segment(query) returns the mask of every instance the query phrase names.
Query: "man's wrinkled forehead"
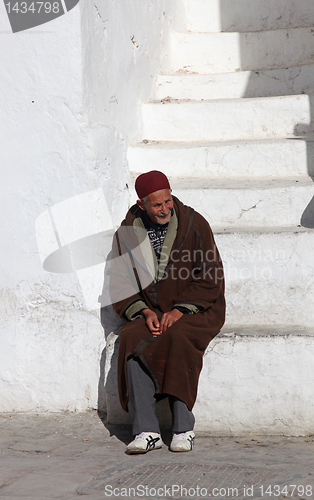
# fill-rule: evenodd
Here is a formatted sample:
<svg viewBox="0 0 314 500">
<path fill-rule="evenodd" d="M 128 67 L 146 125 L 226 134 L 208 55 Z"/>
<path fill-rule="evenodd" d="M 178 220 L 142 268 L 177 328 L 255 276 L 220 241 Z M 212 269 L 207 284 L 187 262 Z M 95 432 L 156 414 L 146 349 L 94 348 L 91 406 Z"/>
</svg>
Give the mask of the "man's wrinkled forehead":
<svg viewBox="0 0 314 500">
<path fill-rule="evenodd" d="M 145 204 L 150 204 L 148 205 L 152 206 L 156 204 L 160 204 L 164 203 L 168 201 L 172 201 L 171 190 L 169 189 L 162 189 L 164 190 L 159 190 L 152 193 L 145 197 Z"/>
</svg>

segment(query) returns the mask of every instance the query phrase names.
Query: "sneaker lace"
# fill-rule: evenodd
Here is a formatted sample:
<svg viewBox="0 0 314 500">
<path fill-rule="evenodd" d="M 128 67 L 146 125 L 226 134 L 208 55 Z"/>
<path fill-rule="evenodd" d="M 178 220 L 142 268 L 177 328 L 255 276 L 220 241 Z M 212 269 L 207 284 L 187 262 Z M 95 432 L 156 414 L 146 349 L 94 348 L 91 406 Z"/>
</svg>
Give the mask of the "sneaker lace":
<svg viewBox="0 0 314 500">
<path fill-rule="evenodd" d="M 146 438 L 147 442 L 147 446 L 146 449 L 149 450 L 152 448 L 155 448 L 155 445 L 159 440 L 160 439 L 159 436 L 155 438 L 154 438 L 151 436 L 147 437 Z"/>
<path fill-rule="evenodd" d="M 159 434 L 157 437 L 153 438 L 150 434 L 146 432 L 139 433 L 141 434 L 136 435 L 135 440 L 140 439 L 146 439 L 147 443 L 146 449 L 149 450 L 153 448 L 155 448 L 155 444 L 159 441 L 160 437 Z"/>
</svg>

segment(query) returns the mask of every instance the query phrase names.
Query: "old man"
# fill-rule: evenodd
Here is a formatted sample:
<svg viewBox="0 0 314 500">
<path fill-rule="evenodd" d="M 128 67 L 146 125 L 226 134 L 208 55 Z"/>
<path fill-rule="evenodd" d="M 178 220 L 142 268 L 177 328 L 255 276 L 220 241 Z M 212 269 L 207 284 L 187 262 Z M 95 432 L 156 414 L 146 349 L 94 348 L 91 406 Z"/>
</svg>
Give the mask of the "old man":
<svg viewBox="0 0 314 500">
<path fill-rule="evenodd" d="M 191 451 L 194 440 L 194 418 L 192 410 L 197 394 L 197 389 L 204 351 L 209 343 L 222 327 L 225 316 L 224 284 L 222 263 L 209 224 L 201 215 L 172 195 L 169 180 L 162 172 L 152 171 L 141 175 L 136 180 L 135 187 L 139 198 L 136 205 L 131 207 L 115 236 L 113 245 L 110 288 L 115 311 L 127 322 L 119 330 L 120 339 L 118 358 L 118 384 L 120 401 L 123 409 L 129 412 L 132 421 L 134 438 L 127 448 L 127 453 L 142 453 L 159 448 L 163 445 L 155 409 L 156 398 L 168 397 L 172 414 L 172 440 L 170 446 L 170 451 Z"/>
</svg>

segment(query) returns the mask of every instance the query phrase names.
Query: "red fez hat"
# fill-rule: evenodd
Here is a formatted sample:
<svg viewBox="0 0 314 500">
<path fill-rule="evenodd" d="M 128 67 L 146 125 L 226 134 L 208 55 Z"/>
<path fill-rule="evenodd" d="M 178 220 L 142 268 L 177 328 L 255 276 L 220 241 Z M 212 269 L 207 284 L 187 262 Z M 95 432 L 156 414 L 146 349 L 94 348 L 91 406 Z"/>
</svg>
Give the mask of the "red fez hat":
<svg viewBox="0 0 314 500">
<path fill-rule="evenodd" d="M 164 189 L 171 189 L 168 178 L 167 179 L 166 175 L 159 171 L 154 170 L 149 172 L 141 174 L 135 181 L 135 188 L 139 198 L 142 199 L 154 192 Z"/>
</svg>

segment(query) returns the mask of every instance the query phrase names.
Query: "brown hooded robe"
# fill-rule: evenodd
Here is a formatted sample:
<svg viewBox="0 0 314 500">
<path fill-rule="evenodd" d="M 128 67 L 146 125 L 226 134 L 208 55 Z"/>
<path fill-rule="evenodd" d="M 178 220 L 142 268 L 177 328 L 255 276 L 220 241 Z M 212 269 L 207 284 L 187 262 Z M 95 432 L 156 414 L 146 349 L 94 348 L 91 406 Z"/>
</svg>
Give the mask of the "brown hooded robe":
<svg viewBox="0 0 314 500">
<path fill-rule="evenodd" d="M 197 314 L 185 314 L 161 335 L 154 337 L 148 329 L 143 317 L 138 317 L 122 326 L 119 332 L 120 338 L 118 358 L 118 384 L 120 401 L 123 409 L 127 411 L 128 389 L 126 362 L 132 356 L 138 357 L 146 367 L 154 380 L 157 394 L 170 394 L 185 402 L 191 411 L 196 399 L 198 381 L 202 366 L 202 357 L 207 346 L 223 325 L 225 317 L 224 282 L 222 264 L 209 223 L 199 214 L 173 196 L 175 212 L 178 220 L 177 232 L 162 280 L 148 284 L 141 276 L 145 273 L 136 253 L 129 251 L 139 245 L 138 237 L 133 229 L 135 220 L 140 217 L 141 210 L 136 204 L 130 209 L 115 236 L 112 254 L 112 264 L 110 272 L 110 288 L 113 292 L 113 306 L 118 315 L 126 320 L 125 313 L 130 306 L 140 300 L 145 302 L 148 308 L 156 312 L 160 321 L 163 313 L 171 311 L 176 304 L 197 306 Z M 127 297 L 117 301 L 120 296 Z"/>
</svg>

